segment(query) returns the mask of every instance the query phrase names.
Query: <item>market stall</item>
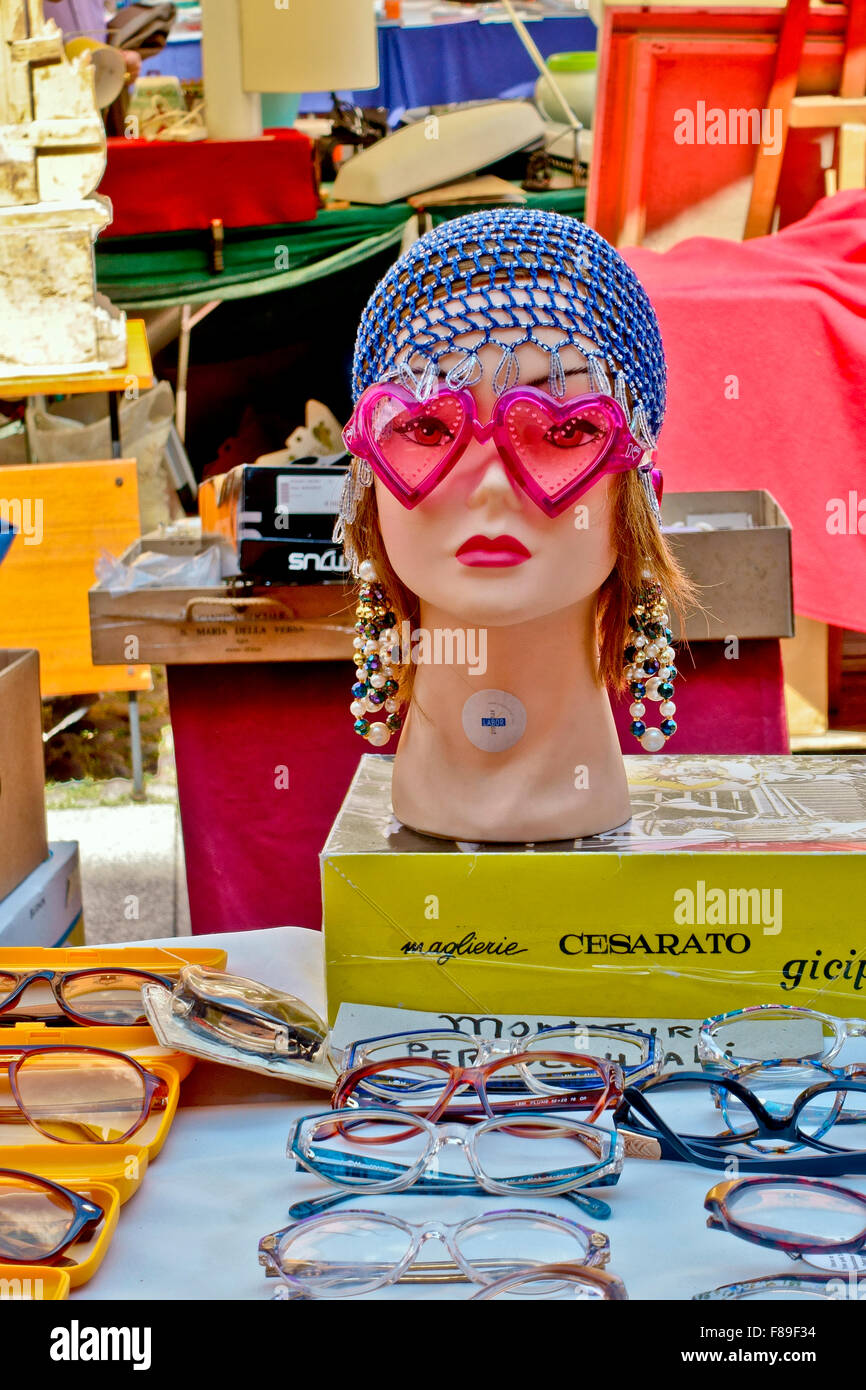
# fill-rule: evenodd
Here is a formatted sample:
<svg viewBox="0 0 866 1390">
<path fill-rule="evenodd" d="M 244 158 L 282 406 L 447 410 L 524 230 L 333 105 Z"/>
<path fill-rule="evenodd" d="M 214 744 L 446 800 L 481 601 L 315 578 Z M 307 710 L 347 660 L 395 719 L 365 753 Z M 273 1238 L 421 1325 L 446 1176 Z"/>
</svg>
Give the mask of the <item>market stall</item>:
<svg viewBox="0 0 866 1390">
<path fill-rule="evenodd" d="M 601 1327 L 652 1349 L 661 1375 L 692 1361 L 831 1364 L 848 1350 L 866 1273 L 866 958 L 862 938 L 866 805 L 866 723 L 830 729 L 832 699 L 866 712 L 860 439 L 866 198 L 866 3 L 635 7 L 604 0 L 589 19 L 567 0 L 295 0 L 123 5 L 85 15 L 80 0 L 0 0 L 0 668 L 0 1299 L 31 1303 L 56 1361 L 108 1361 L 164 1377 L 196 1304 L 230 1303 L 232 1349 L 274 1366 L 287 1329 L 265 1302 L 592 1301 L 584 1342 Z M 126 755 L 93 690 L 139 691 L 146 734 Z M 167 875 L 152 834 L 159 818 L 174 842 Z M 223 1342 L 198 1338 L 206 1372 Z"/>
</svg>

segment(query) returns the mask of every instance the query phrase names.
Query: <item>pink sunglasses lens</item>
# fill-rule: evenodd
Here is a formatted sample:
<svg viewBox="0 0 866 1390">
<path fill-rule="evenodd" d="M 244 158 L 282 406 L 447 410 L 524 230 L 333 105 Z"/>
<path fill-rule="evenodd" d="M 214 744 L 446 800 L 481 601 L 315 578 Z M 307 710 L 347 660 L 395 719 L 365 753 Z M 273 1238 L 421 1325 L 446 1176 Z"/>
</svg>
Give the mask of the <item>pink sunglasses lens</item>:
<svg viewBox="0 0 866 1390">
<path fill-rule="evenodd" d="M 599 462 L 607 449 L 613 430 L 611 419 L 601 407 L 571 402 L 571 408 L 522 399 L 514 402 L 506 412 L 505 427 L 510 450 L 519 462 L 527 478 L 544 497 L 552 501 L 589 474 Z"/>
<path fill-rule="evenodd" d="M 438 476 L 438 472 L 450 458 L 461 438 L 466 420 L 464 406 L 458 397 L 443 394 L 423 403 L 414 402 L 408 403 L 396 396 L 382 395 L 376 401 L 370 413 L 368 425 L 376 450 L 392 472 L 410 492 L 422 488 L 427 480 Z"/>
</svg>

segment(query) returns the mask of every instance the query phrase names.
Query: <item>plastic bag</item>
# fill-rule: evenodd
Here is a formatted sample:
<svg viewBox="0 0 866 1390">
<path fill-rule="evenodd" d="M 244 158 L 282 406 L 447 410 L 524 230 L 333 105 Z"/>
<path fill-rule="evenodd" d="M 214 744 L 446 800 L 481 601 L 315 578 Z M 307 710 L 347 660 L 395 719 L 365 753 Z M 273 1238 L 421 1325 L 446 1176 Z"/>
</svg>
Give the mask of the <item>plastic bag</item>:
<svg viewBox="0 0 866 1390">
<path fill-rule="evenodd" d="M 105 553 L 96 561 L 96 573 L 100 586 L 112 594 L 120 594 L 147 588 L 218 588 L 221 581 L 221 560 L 219 547 L 212 545 L 197 555 L 181 558 L 151 551 L 144 551 L 128 564 Z"/>
<path fill-rule="evenodd" d="M 174 398 L 170 383 L 160 382 L 155 388 L 141 393 L 135 400 L 120 400 L 119 415 L 123 458 L 136 458 L 138 468 L 139 508 L 142 534 L 155 529 L 161 524 L 183 514 L 164 457 L 165 449 L 174 415 Z M 97 394 L 68 398 L 48 408 L 28 404 L 26 418 L 31 457 L 34 462 L 48 463 L 108 459 L 112 457 L 109 421 L 104 397 Z"/>
</svg>

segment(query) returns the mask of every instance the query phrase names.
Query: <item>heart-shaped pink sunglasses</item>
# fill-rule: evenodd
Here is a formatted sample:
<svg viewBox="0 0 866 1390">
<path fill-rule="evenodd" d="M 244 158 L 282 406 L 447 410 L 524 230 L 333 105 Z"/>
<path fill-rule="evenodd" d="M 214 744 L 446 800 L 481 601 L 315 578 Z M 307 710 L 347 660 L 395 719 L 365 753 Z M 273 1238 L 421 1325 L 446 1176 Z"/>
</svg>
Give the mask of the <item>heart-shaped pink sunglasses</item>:
<svg viewBox="0 0 866 1390">
<path fill-rule="evenodd" d="M 404 506 L 411 509 L 427 497 L 456 464 L 473 437 L 484 443 L 491 437 L 513 481 L 550 517 L 557 516 L 605 475 L 629 471 L 639 466 L 645 450 L 630 433 L 624 412 L 616 399 L 599 393 L 558 401 L 538 388 L 518 386 L 501 394 L 488 424 L 478 420 L 474 396 L 467 390 L 440 390 L 422 403 L 399 384 L 375 383 L 364 391 L 342 436 L 348 450 L 367 461 L 374 472 Z"/>
</svg>

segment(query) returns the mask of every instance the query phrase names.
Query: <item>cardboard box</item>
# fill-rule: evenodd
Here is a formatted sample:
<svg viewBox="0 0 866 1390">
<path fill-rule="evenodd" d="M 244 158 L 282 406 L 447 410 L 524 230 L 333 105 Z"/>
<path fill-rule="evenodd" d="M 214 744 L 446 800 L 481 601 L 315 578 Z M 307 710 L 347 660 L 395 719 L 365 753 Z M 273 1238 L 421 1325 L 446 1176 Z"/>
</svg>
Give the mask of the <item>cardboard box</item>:
<svg viewBox="0 0 866 1390">
<path fill-rule="evenodd" d="M 351 587 L 335 584 L 260 587 L 231 585 L 208 588 L 152 588 L 114 595 L 97 583 L 89 592 L 92 653 L 94 663 L 198 664 L 220 662 L 351 660 L 357 597 Z M 186 557 L 220 538 L 204 535 L 194 541 L 144 536 L 123 554 L 129 561 L 146 548 Z"/>
<path fill-rule="evenodd" d="M 0 649 L 0 901 L 10 893 L 48 857 L 44 799 L 44 764 L 38 651 L 24 649 Z"/>
<path fill-rule="evenodd" d="M 199 487 L 198 500 L 203 532 L 221 535 L 231 544 L 239 572 L 253 578 L 281 583 L 318 584 L 349 576 L 351 570 L 340 545 L 332 540 L 349 457 L 344 452 L 326 460 L 293 463 L 285 467 L 269 465 L 241 465 L 220 476 L 205 480 Z"/>
<path fill-rule="evenodd" d="M 633 818 L 619 830 L 587 839 L 525 846 L 458 844 L 419 835 L 394 822 L 390 796 L 392 757 L 367 755 L 362 761 L 321 856 L 329 1020 L 343 1003 L 383 1005 L 436 1012 L 610 1018 L 696 1018 L 758 1002 L 801 1003 L 848 1017 L 865 1015 L 866 969 L 862 908 L 866 878 L 866 757 L 627 757 Z"/>
<path fill-rule="evenodd" d="M 73 842 L 51 842 L 48 858 L 6 898 L 0 903 L 0 948 L 76 946 L 84 944 L 84 930 L 78 844 Z"/>
<path fill-rule="evenodd" d="M 691 641 L 737 638 L 786 638 L 794 635 L 790 522 L 770 494 L 763 490 L 664 493 L 662 505 L 663 530 L 680 564 L 699 589 L 699 597 L 705 611 L 690 613 L 682 630 L 674 619 L 672 626 L 676 638 L 684 637 Z"/>
</svg>

